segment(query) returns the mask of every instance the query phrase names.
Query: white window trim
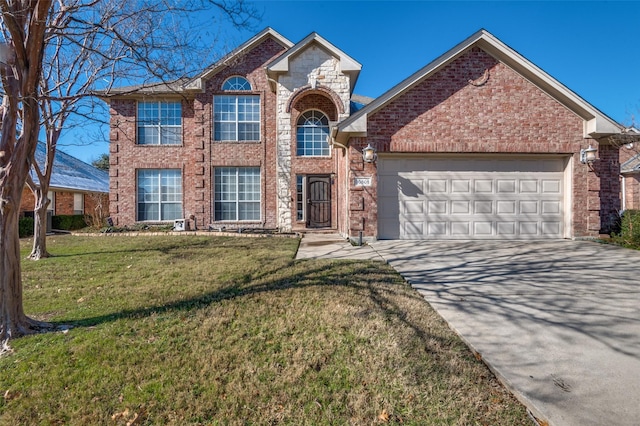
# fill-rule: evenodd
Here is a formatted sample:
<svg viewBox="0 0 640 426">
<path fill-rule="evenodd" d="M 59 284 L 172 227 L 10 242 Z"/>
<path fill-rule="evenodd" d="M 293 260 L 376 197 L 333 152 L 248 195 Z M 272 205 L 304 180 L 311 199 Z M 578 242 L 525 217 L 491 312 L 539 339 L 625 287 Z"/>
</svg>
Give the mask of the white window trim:
<svg viewBox="0 0 640 426">
<path fill-rule="evenodd" d="M 180 197 L 180 211 L 184 214 L 184 183 L 182 170 L 175 168 L 159 169 L 155 168 L 151 169 L 136 169 L 136 188 L 135 192 L 136 208 L 136 222 L 141 223 L 169 223 L 181 217 L 170 219 L 152 219 L 140 220 L 139 217 L 140 212 L 139 209 L 140 202 L 138 198 L 139 196 L 139 171 L 154 171 L 158 172 L 157 178 L 161 181 L 161 171 L 176 170 L 180 172 Z M 160 192 L 157 203 L 159 207 L 159 217 L 162 213 L 162 195 Z M 162 186 L 160 181 L 158 185 L 161 191 Z M 169 202 L 167 201 L 168 204 L 175 204 L 175 201 Z M 153 204 L 150 202 L 148 203 L 141 203 L 144 204 Z M 153 202 L 154 205 L 157 202 Z M 183 217 L 183 214 L 179 215 Z"/>
<path fill-rule="evenodd" d="M 183 143 L 183 128 L 182 105 L 180 101 L 163 100 L 165 101 L 138 101 L 136 105 L 136 145 L 143 146 L 181 146 Z M 140 118 L 140 104 L 158 104 L 159 113 L 159 117 L 161 117 L 161 110 L 162 104 L 178 104 L 180 107 L 180 124 L 176 125 L 162 124 L 159 119 L 158 125 L 142 124 Z M 139 129 L 142 128 L 156 128 L 158 135 L 158 137 L 155 143 L 141 143 L 140 138 L 140 133 Z M 180 140 L 178 143 L 162 143 L 162 128 L 170 128 L 179 130 Z"/>
<path fill-rule="evenodd" d="M 214 175 L 213 196 L 213 218 L 215 223 L 260 223 L 262 220 L 263 195 L 262 184 L 262 168 L 258 166 L 219 166 L 213 171 Z M 260 177 L 260 181 L 258 187 L 260 191 L 258 201 L 250 201 L 253 203 L 259 203 L 259 209 L 260 217 L 256 219 L 238 219 L 239 213 L 239 205 L 242 201 L 239 196 L 239 169 L 251 169 L 253 168 L 258 169 Z M 216 203 L 221 202 L 228 203 L 231 201 L 220 201 L 216 200 L 216 183 L 215 185 L 216 170 L 223 168 L 236 169 L 236 184 L 235 192 L 236 196 L 235 203 L 235 209 L 236 219 L 224 219 L 216 220 Z"/>
<path fill-rule="evenodd" d="M 231 92 L 219 93 L 214 96 L 213 102 L 212 127 L 212 140 L 216 143 L 260 143 L 262 140 L 262 132 L 263 128 L 262 123 L 262 109 L 261 95 L 257 93 L 246 91 L 235 93 Z M 258 120 L 254 121 L 242 121 L 238 119 L 238 101 L 242 96 L 247 97 L 257 98 L 259 110 L 258 113 Z M 216 101 L 216 97 L 221 97 L 223 96 L 235 98 L 235 120 L 224 120 L 216 121 L 216 113 L 215 109 Z M 231 123 L 235 124 L 235 139 L 216 139 L 216 123 Z M 239 139 L 239 125 L 245 123 L 258 123 L 258 139 Z"/>
<path fill-rule="evenodd" d="M 79 214 L 84 214 L 85 206 L 84 194 L 83 193 L 79 193 L 75 192 L 77 193 L 73 193 L 74 201 L 74 207 L 73 205 L 74 214 L 78 215 Z M 79 207 L 81 208 L 76 208 Z M 77 212 L 79 211 L 80 213 Z"/>
</svg>

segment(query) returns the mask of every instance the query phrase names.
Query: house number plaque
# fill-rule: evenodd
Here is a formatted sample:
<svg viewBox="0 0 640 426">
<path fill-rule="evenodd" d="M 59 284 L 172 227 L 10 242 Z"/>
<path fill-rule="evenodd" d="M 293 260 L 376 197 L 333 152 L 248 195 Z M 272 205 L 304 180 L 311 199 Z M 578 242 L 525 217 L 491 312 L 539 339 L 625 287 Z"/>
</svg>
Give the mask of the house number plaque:
<svg viewBox="0 0 640 426">
<path fill-rule="evenodd" d="M 371 186 L 372 182 L 372 178 L 370 177 L 357 177 L 355 178 L 354 179 L 354 186 L 367 186 L 365 187 Z"/>
</svg>

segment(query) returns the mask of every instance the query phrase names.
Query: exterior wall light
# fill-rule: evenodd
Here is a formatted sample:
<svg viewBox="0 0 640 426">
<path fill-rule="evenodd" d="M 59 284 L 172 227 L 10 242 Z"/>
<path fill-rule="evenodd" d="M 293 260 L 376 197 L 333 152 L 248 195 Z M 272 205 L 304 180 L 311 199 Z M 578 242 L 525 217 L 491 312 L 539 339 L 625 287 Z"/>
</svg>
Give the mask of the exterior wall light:
<svg viewBox="0 0 640 426">
<path fill-rule="evenodd" d="M 580 162 L 583 164 L 589 164 L 589 165 L 595 162 L 596 158 L 597 148 L 593 148 L 590 144 L 589 147 L 585 149 L 581 149 L 580 152 Z"/>
<path fill-rule="evenodd" d="M 375 148 L 371 146 L 370 142 L 367 146 L 367 147 L 363 148 L 362 153 L 364 162 L 370 163 L 374 163 L 377 159 L 377 154 Z"/>
</svg>

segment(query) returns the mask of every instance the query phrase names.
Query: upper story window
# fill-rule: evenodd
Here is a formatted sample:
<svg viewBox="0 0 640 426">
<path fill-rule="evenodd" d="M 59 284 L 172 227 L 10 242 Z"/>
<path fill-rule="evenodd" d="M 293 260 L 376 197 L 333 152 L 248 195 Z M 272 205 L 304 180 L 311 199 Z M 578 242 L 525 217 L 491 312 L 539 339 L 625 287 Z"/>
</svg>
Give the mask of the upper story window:
<svg viewBox="0 0 640 426">
<path fill-rule="evenodd" d="M 223 94 L 225 95 L 214 95 L 214 141 L 260 141 L 260 96 L 251 94 Z M 236 76 L 226 80 L 222 86 L 222 90 L 227 91 L 249 91 L 252 89 L 249 83 L 245 78 Z"/>
<path fill-rule="evenodd" d="M 327 116 L 321 112 L 316 110 L 310 110 L 301 115 L 297 124 L 297 156 L 330 156 L 330 150 L 327 138 L 329 134 L 329 122 Z"/>
<path fill-rule="evenodd" d="M 236 76 L 230 78 L 225 81 L 222 87 L 222 91 L 248 91 L 252 90 L 251 86 L 247 79 L 242 77 Z"/>
<path fill-rule="evenodd" d="M 137 143 L 143 145 L 180 145 L 182 142 L 182 115 L 180 102 L 156 102 L 138 102 Z"/>
</svg>

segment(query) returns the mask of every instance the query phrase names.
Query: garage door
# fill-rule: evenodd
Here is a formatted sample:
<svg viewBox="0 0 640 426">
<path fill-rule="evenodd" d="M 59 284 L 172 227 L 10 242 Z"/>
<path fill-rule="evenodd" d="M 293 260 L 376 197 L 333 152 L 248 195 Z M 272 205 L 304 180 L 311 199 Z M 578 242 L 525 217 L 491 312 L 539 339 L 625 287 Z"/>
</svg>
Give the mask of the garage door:
<svg viewBox="0 0 640 426">
<path fill-rule="evenodd" d="M 404 158 L 379 158 L 378 163 L 378 237 L 382 239 L 552 239 L 564 237 L 564 160 L 560 158 L 506 158 L 500 159 L 483 157 L 423 158 L 408 157 Z"/>
</svg>

